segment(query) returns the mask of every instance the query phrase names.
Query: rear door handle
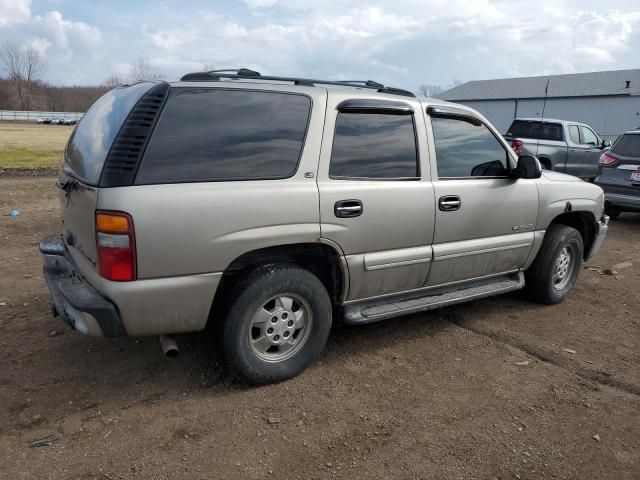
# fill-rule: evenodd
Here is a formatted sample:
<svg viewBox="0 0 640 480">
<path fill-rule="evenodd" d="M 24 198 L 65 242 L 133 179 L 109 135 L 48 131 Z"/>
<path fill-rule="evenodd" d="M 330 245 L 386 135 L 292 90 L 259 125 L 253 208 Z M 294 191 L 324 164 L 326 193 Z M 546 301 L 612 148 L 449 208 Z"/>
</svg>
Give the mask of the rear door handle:
<svg viewBox="0 0 640 480">
<path fill-rule="evenodd" d="M 453 195 L 444 196 L 439 198 L 438 205 L 440 210 L 445 212 L 450 211 L 455 211 L 460 209 L 461 205 L 461 200 L 459 196 Z"/>
<path fill-rule="evenodd" d="M 335 203 L 334 208 L 334 213 L 336 217 L 341 218 L 350 218 L 357 217 L 361 215 L 363 211 L 363 205 L 361 201 L 357 199 L 351 199 L 347 200 L 342 200 Z"/>
</svg>

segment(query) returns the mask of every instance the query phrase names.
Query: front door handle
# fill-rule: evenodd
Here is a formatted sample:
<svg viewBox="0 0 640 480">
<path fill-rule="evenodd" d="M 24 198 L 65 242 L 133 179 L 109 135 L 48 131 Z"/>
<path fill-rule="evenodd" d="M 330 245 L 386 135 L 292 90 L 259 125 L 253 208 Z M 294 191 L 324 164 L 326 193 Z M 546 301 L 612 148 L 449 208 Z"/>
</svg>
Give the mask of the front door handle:
<svg viewBox="0 0 640 480">
<path fill-rule="evenodd" d="M 439 198 L 438 205 L 440 210 L 445 212 L 450 211 L 455 211 L 460 209 L 461 205 L 461 200 L 459 196 L 453 195 L 446 195 L 448 196 L 443 196 Z"/>
<path fill-rule="evenodd" d="M 350 218 L 357 217 L 361 215 L 363 211 L 363 205 L 361 201 L 357 199 L 352 199 L 348 200 L 342 200 L 335 203 L 334 208 L 334 213 L 336 217 L 341 218 Z"/>
</svg>

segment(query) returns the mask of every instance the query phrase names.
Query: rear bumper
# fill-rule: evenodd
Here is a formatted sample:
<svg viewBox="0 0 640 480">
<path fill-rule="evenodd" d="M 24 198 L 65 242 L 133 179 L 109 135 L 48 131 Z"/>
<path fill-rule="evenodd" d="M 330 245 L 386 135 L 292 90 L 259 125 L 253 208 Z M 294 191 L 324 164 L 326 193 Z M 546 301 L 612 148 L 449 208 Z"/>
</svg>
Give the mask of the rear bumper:
<svg viewBox="0 0 640 480">
<path fill-rule="evenodd" d="M 605 191 L 605 201 L 621 209 L 627 209 L 635 211 L 640 211 L 640 188 L 631 186 L 619 185 L 604 183 L 597 183 Z"/>
<path fill-rule="evenodd" d="M 115 305 L 103 296 L 90 285 L 79 275 L 78 270 L 67 251 L 60 235 L 53 235 L 43 239 L 40 243 L 39 248 L 43 256 L 44 264 L 43 271 L 57 314 L 72 327 L 82 333 L 90 335 L 114 337 L 126 335 L 126 330 Z"/>
<path fill-rule="evenodd" d="M 107 280 L 99 276 L 81 255 L 76 255 L 66 247 L 60 235 L 54 235 L 41 240 L 40 247 L 44 261 L 44 273 L 57 313 L 76 330 L 90 335 L 105 336 L 147 336 L 198 331 L 204 329 L 211 314 L 212 301 L 223 273 L 211 273 L 144 279 L 128 282 L 116 282 Z"/>
<path fill-rule="evenodd" d="M 640 191 L 635 195 L 630 195 L 615 193 L 617 194 L 609 193 L 605 193 L 605 200 L 611 204 L 622 209 L 640 210 Z"/>
<path fill-rule="evenodd" d="M 605 239 L 606 235 L 608 231 L 609 218 L 607 215 L 603 215 L 600 219 L 597 224 L 595 236 L 592 244 L 589 251 L 586 256 L 586 259 L 589 259 L 597 253 L 601 247 Z"/>
</svg>

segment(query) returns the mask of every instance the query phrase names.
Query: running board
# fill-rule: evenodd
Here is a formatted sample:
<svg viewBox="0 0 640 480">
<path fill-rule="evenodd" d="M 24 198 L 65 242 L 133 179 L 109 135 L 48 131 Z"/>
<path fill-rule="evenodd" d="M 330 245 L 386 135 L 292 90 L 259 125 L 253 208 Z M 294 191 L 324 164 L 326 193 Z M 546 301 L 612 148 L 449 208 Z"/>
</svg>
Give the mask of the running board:
<svg viewBox="0 0 640 480">
<path fill-rule="evenodd" d="M 344 323 L 351 325 L 371 323 L 399 316 L 416 313 L 492 296 L 524 288 L 524 274 L 520 272 L 511 275 L 495 277 L 458 286 L 454 291 L 450 287 L 431 290 L 425 295 L 417 297 L 415 293 L 411 296 L 396 297 L 391 299 L 381 299 L 348 305 L 344 306 Z"/>
</svg>

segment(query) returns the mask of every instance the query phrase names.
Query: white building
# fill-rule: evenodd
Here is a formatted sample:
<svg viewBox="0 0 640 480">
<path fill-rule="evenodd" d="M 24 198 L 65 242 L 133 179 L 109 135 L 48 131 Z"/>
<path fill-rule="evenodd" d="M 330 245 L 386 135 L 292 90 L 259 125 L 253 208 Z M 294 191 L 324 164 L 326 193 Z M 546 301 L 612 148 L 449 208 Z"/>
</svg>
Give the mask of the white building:
<svg viewBox="0 0 640 480">
<path fill-rule="evenodd" d="M 625 131 L 640 127 L 640 69 L 626 70 L 492 80 L 472 81 L 460 85 L 440 94 L 438 98 L 467 105 L 481 112 L 504 134 L 514 118 L 530 117 L 551 118 L 577 121 L 591 125 L 602 137 L 616 137 Z"/>
</svg>

